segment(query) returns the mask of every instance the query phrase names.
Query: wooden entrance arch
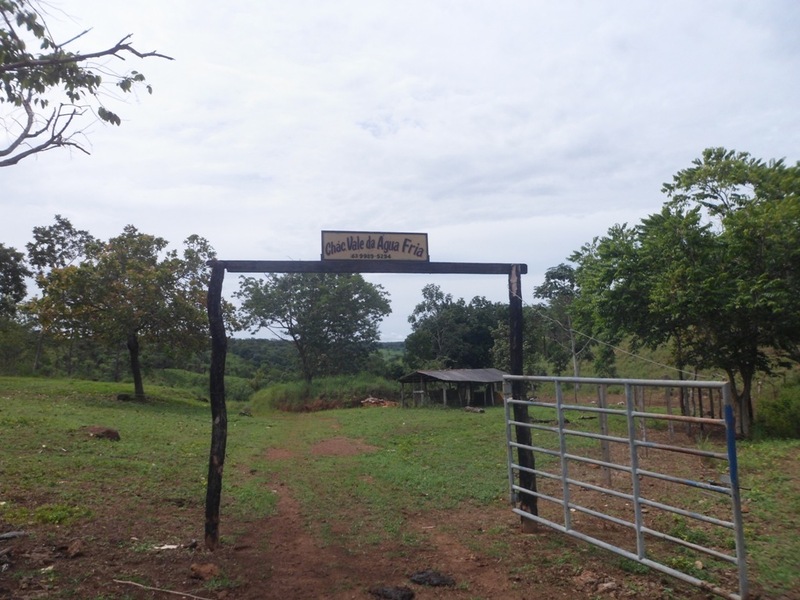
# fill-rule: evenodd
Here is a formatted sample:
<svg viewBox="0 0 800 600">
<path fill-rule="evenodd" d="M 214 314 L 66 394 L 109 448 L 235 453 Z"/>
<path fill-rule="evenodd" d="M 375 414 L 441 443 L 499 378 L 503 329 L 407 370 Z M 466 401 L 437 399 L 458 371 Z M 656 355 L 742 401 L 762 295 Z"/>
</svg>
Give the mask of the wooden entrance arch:
<svg viewBox="0 0 800 600">
<path fill-rule="evenodd" d="M 215 550 L 219 541 L 220 506 L 223 472 L 227 440 L 227 418 L 224 377 L 227 343 L 221 304 L 222 288 L 225 272 L 238 273 L 387 273 L 508 275 L 509 307 L 509 326 L 510 370 L 512 375 L 523 375 L 523 325 L 521 275 L 527 273 L 526 264 L 361 260 L 291 261 L 232 261 L 214 260 L 209 263 L 212 269 L 208 292 L 207 305 L 212 346 L 210 370 L 210 400 L 212 416 L 212 431 L 206 499 L 205 544 L 209 550 Z M 535 477 L 524 469 L 534 469 L 533 451 L 520 449 L 518 459 L 521 467 L 519 484 L 526 489 L 535 490 Z M 525 446 L 531 446 L 530 428 L 516 427 L 517 442 Z M 527 406 L 514 404 L 514 420 L 523 423 L 529 422 Z M 538 514 L 535 496 L 525 496 L 529 499 L 520 503 L 532 514 Z M 515 380 L 512 390 L 513 399 L 523 399 L 523 383 Z"/>
</svg>

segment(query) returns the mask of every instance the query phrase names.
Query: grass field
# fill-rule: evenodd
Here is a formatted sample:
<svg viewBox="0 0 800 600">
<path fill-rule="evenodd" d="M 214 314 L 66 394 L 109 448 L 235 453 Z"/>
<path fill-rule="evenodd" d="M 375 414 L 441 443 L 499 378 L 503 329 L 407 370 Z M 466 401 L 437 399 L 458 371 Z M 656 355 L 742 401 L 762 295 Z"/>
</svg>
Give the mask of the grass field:
<svg viewBox="0 0 800 600">
<path fill-rule="evenodd" d="M 413 554 L 425 545 L 425 531 L 411 524 L 445 513 L 471 515 L 503 506 L 508 496 L 502 409 L 489 409 L 482 416 L 451 409 L 349 409 L 297 414 L 255 409 L 253 416 L 240 415 L 238 403 L 229 406 L 229 437 L 222 506 L 222 542 L 234 547 L 248 537 L 248 532 L 277 511 L 276 481 L 287 488 L 298 505 L 305 527 L 313 531 L 323 545 L 345 545 L 351 553 L 389 547 L 397 557 Z M 126 516 L 107 537 L 126 552 L 118 573 L 149 584 L 160 581 L 156 576 L 133 568 L 144 547 L 203 538 L 203 512 L 211 411 L 192 394 L 178 389 L 151 387 L 147 403 L 119 402 L 115 394 L 128 391 L 126 386 L 93 382 L 0 377 L 0 532 L 24 530 L 35 545 L 86 534 L 99 545 L 102 534 L 91 524 L 113 522 L 109 514 Z M 742 442 L 739 452 L 752 587 L 768 598 L 800 598 L 800 489 L 799 440 Z M 460 540 L 522 576 L 529 572 L 516 544 L 510 543 L 502 527 L 488 525 Z M 55 570 L 57 597 L 92 598 L 154 598 L 158 596 L 111 594 L 88 577 L 69 577 Z M 41 585 L 41 569 L 32 569 L 19 560 L 6 574 L 10 589 L 24 599 L 22 583 Z M 585 559 L 582 546 L 557 546 L 548 559 L 563 570 L 562 558 L 577 573 Z M 322 455 L 313 452 L 320 443 L 333 440 L 357 441 L 356 452 Z M 83 428 L 92 424 L 112 427 L 121 433 L 119 443 L 91 438 Z M 205 590 L 234 589 L 242 583 L 222 578 L 207 584 Z M 636 571 L 613 557 L 606 560 L 620 571 Z"/>
</svg>

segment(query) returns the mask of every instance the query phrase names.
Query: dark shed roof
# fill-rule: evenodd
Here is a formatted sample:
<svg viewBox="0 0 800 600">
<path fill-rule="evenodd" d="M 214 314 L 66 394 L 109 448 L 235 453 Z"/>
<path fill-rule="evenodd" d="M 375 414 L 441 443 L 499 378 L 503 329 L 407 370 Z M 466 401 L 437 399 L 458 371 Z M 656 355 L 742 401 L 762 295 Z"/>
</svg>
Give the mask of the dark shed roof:
<svg viewBox="0 0 800 600">
<path fill-rule="evenodd" d="M 447 382 L 460 383 L 489 383 L 502 382 L 503 377 L 506 373 L 497 369 L 490 368 L 488 369 L 464 369 L 442 370 L 420 370 L 403 376 L 398 379 L 402 383 L 429 381 Z"/>
</svg>

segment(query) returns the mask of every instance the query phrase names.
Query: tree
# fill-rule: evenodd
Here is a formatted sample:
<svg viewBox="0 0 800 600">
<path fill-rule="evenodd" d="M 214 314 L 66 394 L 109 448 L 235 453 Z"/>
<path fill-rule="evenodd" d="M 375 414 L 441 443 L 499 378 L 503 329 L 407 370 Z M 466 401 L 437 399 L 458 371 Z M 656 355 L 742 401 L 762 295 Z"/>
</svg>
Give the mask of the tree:
<svg viewBox="0 0 800 600">
<path fill-rule="evenodd" d="M 569 258 L 579 264 L 576 275 L 583 291 L 572 307 L 577 322 L 594 337 L 607 342 L 596 350 L 595 366 L 605 365 L 603 374 L 610 375 L 608 368 L 615 361 L 610 345 L 618 345 L 626 336 L 634 352 L 643 345 L 653 349 L 667 344 L 671 346 L 679 379 L 683 379 L 684 369 L 689 364 L 699 365 L 704 361 L 692 353 L 693 348 L 702 348 L 690 316 L 704 300 L 703 288 L 708 277 L 708 257 L 714 254 L 714 240 L 708 226 L 701 225 L 699 209 L 686 213 L 665 206 L 661 213 L 645 218 L 638 227 L 615 226 L 610 229 L 607 237 L 595 240 Z M 690 414 L 682 396 L 681 408 L 684 414 Z"/>
<path fill-rule="evenodd" d="M 719 244 L 713 288 L 720 305 L 708 319 L 724 319 L 724 325 L 711 328 L 706 338 L 711 345 L 700 353 L 701 358 L 727 372 L 742 410 L 741 420 L 746 431 L 753 416 L 751 393 L 753 380 L 757 372 L 769 372 L 774 361 L 769 352 L 796 362 L 800 357 L 800 299 L 800 162 L 793 166 L 787 166 L 784 159 L 766 161 L 752 157 L 749 153 L 710 147 L 688 168 L 675 175 L 672 182 L 663 186 L 673 206 L 698 206 L 707 210 L 711 224 L 718 228 L 717 240 Z"/>
<path fill-rule="evenodd" d="M 653 349 L 672 340 L 675 360 L 680 371 L 689 362 L 691 321 L 687 316 L 700 307 L 696 303 L 702 300 L 701 290 L 711 275 L 715 241 L 709 226 L 702 224 L 699 210 L 686 212 L 665 206 L 661 212 L 646 218 L 634 229 L 624 225 L 611 227 L 607 236 L 583 247 L 570 258 L 579 264 L 576 276 L 584 293 L 575 301 L 574 312 L 584 327 L 608 342 L 616 344 L 626 335 L 630 335 L 634 351 L 641 343 Z"/>
<path fill-rule="evenodd" d="M 77 261 L 85 255 L 87 247 L 97 241 L 87 231 L 76 229 L 68 219 L 56 213 L 54 225 L 33 227 L 33 241 L 26 244 L 30 264 L 35 270 L 35 281 L 42 294 L 47 293 L 47 277 L 51 270 L 65 267 Z M 40 323 L 33 368 L 34 372 L 40 368 L 45 338 L 47 334 L 47 328 Z M 69 349 L 68 372 L 70 372 L 72 363 L 71 357 L 75 336 L 65 331 L 63 337 L 69 338 Z"/>
<path fill-rule="evenodd" d="M 748 287 L 743 289 L 740 282 L 734 281 L 729 284 L 737 306 L 745 307 L 764 329 L 770 345 L 784 359 L 800 364 L 800 194 L 766 202 L 757 202 L 727 217 L 722 238 L 732 267 L 748 280 Z M 800 192 L 800 181 L 796 188 Z"/>
<path fill-rule="evenodd" d="M 83 37 L 87 30 L 62 40 L 53 35 L 45 19 L 47 5 L 31 0 L 0 0 L 0 102 L 6 106 L 6 116 L 1 118 L 6 128 L 6 138 L 0 146 L 0 167 L 11 166 L 32 155 L 57 148 L 73 148 L 85 153 L 89 153 L 81 139 L 83 133 L 79 126 L 82 116 L 88 112 L 107 123 L 121 125 L 121 118 L 105 106 L 101 99 L 107 89 L 104 77 L 114 80 L 112 86 L 126 94 L 145 82 L 144 74 L 134 70 L 117 74 L 105 59 L 124 59 L 131 56 L 142 59 L 150 57 L 171 58 L 157 52 L 140 52 L 131 44 L 131 35 L 127 35 L 110 47 L 86 51 L 69 49 Z M 146 90 L 152 94 L 152 88 L 146 84 Z"/>
<path fill-rule="evenodd" d="M 32 275 L 25 263 L 24 255 L 12 247 L 8 247 L 0 242 L 0 372 L 7 374 L 15 374 L 18 369 L 18 365 L 22 357 L 26 354 L 30 333 L 29 325 L 24 320 L 24 313 L 21 315 L 18 309 L 27 294 L 26 278 Z"/>
<path fill-rule="evenodd" d="M 596 238 L 571 255 L 568 259 L 577 265 L 575 271 L 576 282 L 582 292 L 574 301 L 571 307 L 571 314 L 576 328 L 602 342 L 600 350 L 595 357 L 595 371 L 600 375 L 611 376 L 615 374 L 614 354 L 605 350 L 619 344 L 632 324 L 637 323 L 648 313 L 641 303 L 646 285 L 642 279 L 633 242 L 636 231 L 624 224 L 611 226 L 605 238 Z"/>
<path fill-rule="evenodd" d="M 282 339 L 291 339 L 297 350 L 304 379 L 310 383 L 315 376 L 354 373 L 363 369 L 379 338 L 378 324 L 391 310 L 387 295 L 381 286 L 367 282 L 358 274 L 270 274 L 264 279 L 242 276 L 240 289 L 235 295 L 242 300 L 242 322 L 254 332 L 264 327 Z"/>
<path fill-rule="evenodd" d="M 717 148 L 707 150 L 690 168 L 679 172 L 664 188 L 669 197 L 661 212 L 645 219 L 635 228 L 615 226 L 607 236 L 585 247 L 570 258 L 579 265 L 576 274 L 584 294 L 575 308 L 600 331 L 617 341 L 623 334 L 650 346 L 673 342 L 677 363 L 724 370 L 730 380 L 738 408 L 740 431 L 748 436 L 753 414 L 751 390 L 757 372 L 769 372 L 777 357 L 797 362 L 800 355 L 800 166 L 788 167 L 781 161 L 762 162 L 744 154 Z"/>
<path fill-rule="evenodd" d="M 579 288 L 576 281 L 574 268 L 568 264 L 562 263 L 549 269 L 545 272 L 545 281 L 534 289 L 534 297 L 547 300 L 547 306 L 540 308 L 551 325 L 548 337 L 557 347 L 557 351 L 549 353 L 558 373 L 563 370 L 565 366 L 562 356 L 566 357 L 572 364 L 573 376 L 580 377 L 580 363 L 582 356 L 586 354 L 592 341 L 591 337 L 578 338 L 578 334 L 573 327 L 571 311 L 572 305 L 579 295 Z"/>
<path fill-rule="evenodd" d="M 182 259 L 175 250 L 167 251 L 168 242 L 162 238 L 141 233 L 129 224 L 120 235 L 104 243 L 94 241 L 86 247 L 86 257 L 77 264 L 69 264 L 51 269 L 44 282 L 41 297 L 33 301 L 32 308 L 44 326 L 63 335 L 77 333 L 112 346 L 124 344 L 128 352 L 136 397 L 144 398 L 140 353 L 142 344 L 152 344 L 170 353 L 199 351 L 207 346 L 208 336 L 205 307 L 208 276 L 206 262 L 216 255 L 205 239 L 194 235 L 187 238 Z"/>
<path fill-rule="evenodd" d="M 0 320 L 11 319 L 16 316 L 17 306 L 25 297 L 27 292 L 25 278 L 32 275 L 25 263 L 24 255 L 12 247 L 7 247 L 0 242 Z"/>
<path fill-rule="evenodd" d="M 547 375 L 550 369 L 547 362 L 550 357 L 547 336 L 550 326 L 549 321 L 545 318 L 546 306 L 523 306 L 523 372 L 532 375 Z M 493 367 L 509 372 L 511 369 L 509 320 L 501 319 L 492 330 L 493 343 L 491 353 L 491 363 Z"/>
<path fill-rule="evenodd" d="M 673 182 L 663 184 L 662 191 L 670 198 L 669 205 L 683 207 L 696 205 L 706 210 L 711 217 L 721 218 L 757 202 L 797 195 L 800 184 L 800 174 L 797 167 L 787 167 L 783 159 L 766 161 L 752 157 L 749 153 L 717 147 L 705 149 L 700 158 L 694 160 L 691 167 L 680 171 L 673 177 Z"/>
<path fill-rule="evenodd" d="M 73 263 L 84 255 L 88 246 L 97 241 L 85 230 L 77 230 L 68 219 L 56 213 L 54 224 L 49 226 L 38 226 L 33 228 L 33 241 L 26 244 L 30 264 L 35 267 L 39 278 L 44 277 L 49 270 L 55 268 L 62 268 Z"/>
<path fill-rule="evenodd" d="M 463 298 L 454 302 L 451 294 L 444 294 L 436 284 L 427 284 L 422 290 L 423 300 L 416 307 L 408 319 L 412 327 L 412 332 L 406 339 L 406 358 L 411 368 L 486 368 L 492 365 L 493 332 L 500 321 L 507 321 L 507 306 L 497 303 L 492 303 L 481 297 L 474 297 L 468 305 Z"/>
</svg>

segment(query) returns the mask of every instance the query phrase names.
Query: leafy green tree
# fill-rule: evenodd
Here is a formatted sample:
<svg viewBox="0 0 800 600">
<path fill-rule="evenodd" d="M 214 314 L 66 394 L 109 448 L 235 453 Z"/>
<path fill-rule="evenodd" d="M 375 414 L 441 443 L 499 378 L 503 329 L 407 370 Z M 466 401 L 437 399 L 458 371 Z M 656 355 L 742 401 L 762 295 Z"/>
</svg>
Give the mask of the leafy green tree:
<svg viewBox="0 0 800 600">
<path fill-rule="evenodd" d="M 85 255 L 87 246 L 97 241 L 85 230 L 77 230 L 68 219 L 57 213 L 54 218 L 55 224 L 47 226 L 38 226 L 33 228 L 33 241 L 26 244 L 30 264 L 36 269 L 38 278 L 44 277 L 49 270 L 56 268 L 62 268 L 71 264 Z"/>
<path fill-rule="evenodd" d="M 86 256 L 79 263 L 51 269 L 44 282 L 43 295 L 32 303 L 32 309 L 47 328 L 63 334 L 76 332 L 112 347 L 122 344 L 127 348 L 136 397 L 144 397 L 140 352 L 141 344 L 152 344 L 166 352 L 192 352 L 206 348 L 208 340 L 207 320 L 205 311 L 208 276 L 206 261 L 214 258 L 215 253 L 206 240 L 198 236 L 192 236 L 185 241 L 183 257 L 179 257 L 176 250 L 167 250 L 168 242 L 162 238 L 141 233 L 129 224 L 120 235 L 104 243 L 94 242 L 86 247 Z"/>
<path fill-rule="evenodd" d="M 710 226 L 702 224 L 699 210 L 686 212 L 665 206 L 660 213 L 647 217 L 635 228 L 617 225 L 610 229 L 607 236 L 584 246 L 570 258 L 579 264 L 576 275 L 584 292 L 575 302 L 574 311 L 582 326 L 607 342 L 618 344 L 625 335 L 630 335 L 634 351 L 640 343 L 653 348 L 672 341 L 675 360 L 680 371 L 691 360 L 700 358 L 691 355 L 692 325 L 688 315 L 699 308 L 700 292 L 710 276 L 714 263 L 708 259 L 716 253 L 715 242 Z"/>
<path fill-rule="evenodd" d="M 764 202 L 755 202 L 744 209 L 728 216 L 725 220 L 725 228 L 721 235 L 731 267 L 741 274 L 741 278 L 728 282 L 735 308 L 746 308 L 752 318 L 757 319 L 767 346 L 772 348 L 783 359 L 800 364 L 800 179 L 798 181 L 795 195 Z M 744 288 L 741 279 L 747 281 Z"/>
<path fill-rule="evenodd" d="M 641 278 L 634 246 L 635 230 L 624 224 L 611 227 L 605 238 L 596 238 L 571 255 L 568 259 L 577 265 L 575 272 L 576 282 L 582 292 L 574 301 L 570 309 L 574 324 L 577 329 L 611 346 L 619 344 L 632 324 L 637 323 L 648 314 L 641 302 L 646 288 Z M 613 353 L 599 352 L 595 362 L 595 371 L 602 375 L 612 375 L 615 370 Z"/>
<path fill-rule="evenodd" d="M 545 316 L 547 307 L 543 305 L 523 306 L 523 372 L 532 375 L 547 375 L 551 370 L 548 360 L 551 355 L 548 334 L 551 324 Z M 509 321 L 503 317 L 492 330 L 493 343 L 491 351 L 491 365 L 496 368 L 510 372 Z"/>
<path fill-rule="evenodd" d="M 751 394 L 753 379 L 758 372 L 768 372 L 774 361 L 773 353 L 796 363 L 800 357 L 800 300 L 800 163 L 790 167 L 783 159 L 765 161 L 752 157 L 749 153 L 710 147 L 687 169 L 680 171 L 664 189 L 674 206 L 698 206 L 707 210 L 719 244 L 713 289 L 720 304 L 709 318 L 722 319 L 724 325 L 705 330 L 707 346 L 697 349 L 700 361 L 726 370 L 742 409 L 742 423 L 747 429 L 753 417 Z"/>
<path fill-rule="evenodd" d="M 33 227 L 33 241 L 26 244 L 30 264 L 35 270 L 35 281 L 42 294 L 47 293 L 47 277 L 51 270 L 65 267 L 79 260 L 85 255 L 87 247 L 97 241 L 87 231 L 76 229 L 68 219 L 56 213 L 54 225 Z M 49 331 L 39 322 L 37 343 L 34 358 L 33 370 L 38 371 L 41 365 L 45 342 Z M 67 339 L 68 348 L 67 357 L 67 373 L 72 375 L 72 355 L 76 342 L 76 332 L 63 330 L 60 337 Z"/>
<path fill-rule="evenodd" d="M 699 210 L 687 214 L 665 206 L 662 212 L 644 219 L 638 227 L 613 226 L 605 238 L 596 239 L 571 257 L 579 266 L 575 275 L 580 282 L 582 293 L 573 306 L 573 312 L 582 329 L 609 344 L 617 345 L 626 337 L 634 351 L 643 345 L 653 349 L 666 344 L 671 347 L 680 380 L 687 364 L 700 365 L 703 361 L 691 352 L 698 341 L 690 316 L 702 298 L 703 279 L 708 273 L 708 256 L 714 252 L 714 241 L 707 226 L 701 225 Z M 600 375 L 613 376 L 614 355 L 610 345 L 601 345 L 595 349 L 595 369 Z M 689 405 L 681 401 L 683 414 L 688 414 Z"/>
<path fill-rule="evenodd" d="M 27 291 L 25 279 L 32 275 L 25 263 L 25 256 L 12 247 L 7 247 L 0 242 L 0 320 L 15 318 L 17 311 L 17 305 L 25 298 Z"/>
<path fill-rule="evenodd" d="M 672 343 L 678 365 L 689 364 L 705 369 L 723 369 L 731 382 L 738 407 L 740 430 L 748 436 L 753 414 L 751 391 L 756 373 L 769 372 L 776 356 L 797 362 L 800 355 L 800 166 L 788 167 L 781 161 L 762 162 L 742 153 L 710 148 L 690 168 L 680 172 L 663 189 L 670 196 L 661 212 L 645 219 L 635 228 L 615 226 L 606 237 L 585 246 L 570 258 L 579 265 L 575 273 L 583 293 L 575 308 L 597 333 L 614 342 L 626 335 L 649 346 Z"/>
<path fill-rule="evenodd" d="M 710 216 L 720 218 L 758 202 L 796 196 L 800 185 L 798 167 L 787 166 L 784 159 L 766 161 L 752 157 L 749 153 L 716 147 L 703 150 L 701 157 L 693 161 L 691 167 L 682 170 L 673 176 L 672 182 L 663 184 L 662 190 L 670 199 L 668 204 L 679 207 L 698 206 L 706 210 Z"/>
<path fill-rule="evenodd" d="M 73 148 L 89 154 L 81 140 L 83 133 L 78 124 L 85 113 L 91 111 L 101 120 L 119 126 L 122 119 L 104 105 L 102 99 L 107 93 L 104 77 L 113 81 L 112 86 L 124 93 L 145 82 L 145 75 L 134 70 L 118 74 L 101 59 L 122 59 L 132 56 L 141 59 L 151 57 L 170 58 L 156 52 L 141 52 L 132 45 L 128 34 L 111 47 L 89 50 L 71 50 L 86 32 L 66 35 L 64 40 L 57 38 L 44 18 L 47 5 L 33 0 L 0 0 L 0 103 L 6 107 L 1 119 L 6 127 L 6 140 L 0 148 L 0 167 L 11 166 L 30 156 L 56 148 Z M 61 98 L 58 106 L 51 107 L 51 101 Z M 146 85 L 147 92 L 152 92 L 151 86 Z"/>
<path fill-rule="evenodd" d="M 296 347 L 304 379 L 310 383 L 315 376 L 356 373 L 364 368 L 378 341 L 380 320 L 391 312 L 388 296 L 381 286 L 367 282 L 358 274 L 270 274 L 264 279 L 253 277 L 242 277 L 240 290 L 235 294 L 242 302 L 241 311 L 243 324 L 254 332 L 264 327 L 280 338 L 291 340 Z"/>
<path fill-rule="evenodd" d="M 451 294 L 444 294 L 436 284 L 427 284 L 422 291 L 423 300 L 415 308 L 409 318 L 413 331 L 406 339 L 406 360 L 411 368 L 486 368 L 492 365 L 493 332 L 500 322 L 508 319 L 507 307 L 499 303 L 492 303 L 481 297 L 475 297 L 467 304 L 464 299 L 454 301 Z"/>
<path fill-rule="evenodd" d="M 263 385 L 270 383 L 296 380 L 300 373 L 296 348 L 292 342 L 285 340 L 257 338 L 244 339 L 231 337 L 228 341 L 228 349 L 226 363 L 226 374 L 242 377 L 252 378 L 254 388 L 258 389 Z"/>
<path fill-rule="evenodd" d="M 7 374 L 19 374 L 21 361 L 26 355 L 32 337 L 29 324 L 25 321 L 25 315 L 19 308 L 27 293 L 26 278 L 32 275 L 25 262 L 24 255 L 12 247 L 8 247 L 0 242 L 0 373 Z"/>
<path fill-rule="evenodd" d="M 539 309 L 550 325 L 548 331 L 552 349 L 547 356 L 555 367 L 557 374 L 565 370 L 567 362 L 571 362 L 573 375 L 579 378 L 581 360 L 589 354 L 592 337 L 580 336 L 573 326 L 571 310 L 573 303 L 579 295 L 579 288 L 576 281 L 575 270 L 571 265 L 562 263 L 545 271 L 545 281 L 534 289 L 534 297 L 546 300 L 548 305 Z"/>
<path fill-rule="evenodd" d="M 30 375 L 30 356 L 35 345 L 35 337 L 25 320 L 0 318 L 0 373 L 6 375 Z"/>
</svg>

